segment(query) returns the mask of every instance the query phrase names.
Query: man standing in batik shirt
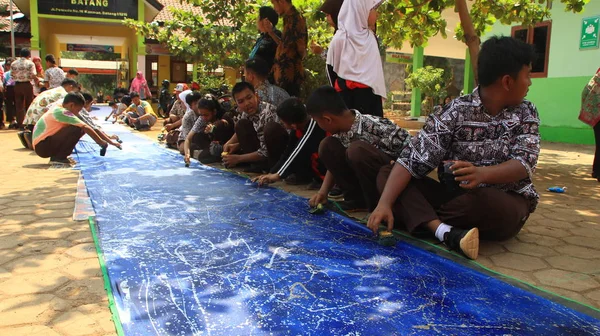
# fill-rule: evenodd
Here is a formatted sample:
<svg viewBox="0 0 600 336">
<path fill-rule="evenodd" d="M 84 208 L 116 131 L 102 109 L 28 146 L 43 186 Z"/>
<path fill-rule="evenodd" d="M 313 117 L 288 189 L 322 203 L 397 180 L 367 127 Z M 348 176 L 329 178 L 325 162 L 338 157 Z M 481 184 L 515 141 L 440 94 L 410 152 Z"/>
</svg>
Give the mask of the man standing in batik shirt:
<svg viewBox="0 0 600 336">
<path fill-rule="evenodd" d="M 479 238 L 490 240 L 505 240 L 515 236 L 521 229 L 529 216 L 536 208 L 539 197 L 532 183 L 532 177 L 537 164 L 540 149 L 539 120 L 537 109 L 531 102 L 524 100 L 531 82 L 531 64 L 536 56 L 532 46 L 510 37 L 493 37 L 482 44 L 478 59 L 479 86 L 473 93 L 456 99 L 431 115 L 421 131 L 404 150 L 384 184 L 384 179 L 379 180 L 378 186 L 382 194 L 378 205 L 368 221 L 369 228 L 376 232 L 381 222 L 386 222 L 390 231 L 394 225 L 394 219 L 410 231 L 429 231 L 450 248 L 462 252 L 466 257 L 474 259 L 478 256 Z M 436 167 L 440 175 L 441 183 L 426 177 Z"/>
<path fill-rule="evenodd" d="M 273 25 L 265 21 L 265 27 L 271 36 L 278 44 L 275 57 L 275 62 L 273 66 L 273 72 L 275 84 L 288 92 L 292 96 L 299 96 L 301 86 L 304 81 L 304 70 L 302 61 L 306 53 L 308 36 L 306 22 L 304 18 L 292 4 L 291 0 L 271 0 L 275 10 L 283 19 L 284 26 L 281 40 L 273 32 Z"/>
</svg>

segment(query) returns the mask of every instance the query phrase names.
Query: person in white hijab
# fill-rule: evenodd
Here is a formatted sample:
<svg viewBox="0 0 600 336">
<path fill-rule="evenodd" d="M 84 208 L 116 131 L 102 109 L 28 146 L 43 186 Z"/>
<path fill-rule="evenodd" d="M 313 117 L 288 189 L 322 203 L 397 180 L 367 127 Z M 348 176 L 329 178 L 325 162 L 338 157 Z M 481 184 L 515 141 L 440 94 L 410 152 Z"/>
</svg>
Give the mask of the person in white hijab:
<svg viewBox="0 0 600 336">
<path fill-rule="evenodd" d="M 382 99 L 386 96 L 386 90 L 382 64 L 377 40 L 373 31 L 375 26 L 376 16 L 376 8 L 381 4 L 382 0 L 344 0 L 338 16 L 338 29 L 331 42 L 327 54 L 328 75 L 332 85 L 342 96 L 348 108 L 357 110 L 362 113 L 383 117 Z"/>
<path fill-rule="evenodd" d="M 185 90 L 179 94 L 179 99 L 183 102 L 186 107 L 186 111 L 182 119 L 181 125 L 179 129 L 179 133 L 177 141 L 177 147 L 182 155 L 184 154 L 184 143 L 187 136 L 190 131 L 198 118 L 198 117 L 190 105 L 187 101 L 188 96 L 193 93 L 195 94 L 194 102 L 197 102 L 202 96 L 199 92 L 195 92 L 191 90 Z"/>
</svg>

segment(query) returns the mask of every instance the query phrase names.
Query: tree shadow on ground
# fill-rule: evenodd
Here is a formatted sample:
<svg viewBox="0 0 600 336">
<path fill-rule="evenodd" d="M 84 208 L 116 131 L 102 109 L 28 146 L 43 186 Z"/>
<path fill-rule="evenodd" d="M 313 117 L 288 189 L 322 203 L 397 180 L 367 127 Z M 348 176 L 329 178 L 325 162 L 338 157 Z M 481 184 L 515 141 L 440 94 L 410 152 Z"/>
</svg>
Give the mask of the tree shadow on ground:
<svg viewBox="0 0 600 336">
<path fill-rule="evenodd" d="M 10 314 L 15 317 L 14 324 L 43 322 L 47 325 L 61 315 L 78 307 L 107 301 L 102 281 L 90 282 L 90 278 L 98 279 L 101 275 L 97 258 L 81 257 L 81 252 L 77 252 L 82 243 L 89 246 L 92 241 L 88 223 L 72 221 L 77 182 L 77 175 L 66 177 L 62 175 L 50 180 L 43 185 L 33 186 L 25 181 L 22 190 L 4 192 L 1 198 L 0 209 L 0 268 L 11 273 L 5 273 L 0 276 L 0 282 L 6 295 L 3 296 L 4 304 L 0 303 L 0 314 Z M 47 169 L 49 165 L 32 164 L 23 166 L 30 169 Z M 40 310 L 40 316 L 27 316 L 38 307 L 48 307 Z M 3 322 L 3 326 L 11 324 Z"/>
</svg>

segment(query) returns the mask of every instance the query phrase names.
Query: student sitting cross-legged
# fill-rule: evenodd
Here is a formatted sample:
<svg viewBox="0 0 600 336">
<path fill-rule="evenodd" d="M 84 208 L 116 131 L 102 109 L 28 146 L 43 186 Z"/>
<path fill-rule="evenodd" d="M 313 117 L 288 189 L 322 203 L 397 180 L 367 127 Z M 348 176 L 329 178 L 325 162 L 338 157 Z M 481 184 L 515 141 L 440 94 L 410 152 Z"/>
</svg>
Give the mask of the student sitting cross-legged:
<svg viewBox="0 0 600 336">
<path fill-rule="evenodd" d="M 538 195 L 532 183 L 532 175 L 536 166 L 540 148 L 539 123 L 538 113 L 534 105 L 524 99 L 531 84 L 531 64 L 536 54 L 530 45 L 509 37 L 493 37 L 482 44 L 478 60 L 479 87 L 470 94 L 456 99 L 430 116 L 422 130 L 403 152 L 388 176 L 379 176 L 378 185 L 382 193 L 378 206 L 369 219 L 369 227 L 375 231 L 382 222 L 392 229 L 395 220 L 412 232 L 416 230 L 428 230 L 452 249 L 458 250 L 471 259 L 477 258 L 479 247 L 479 238 L 491 240 L 504 240 L 515 236 L 521 229 L 528 217 L 535 209 L 538 202 Z M 443 184 L 426 177 L 436 166 L 440 173 Z"/>
<path fill-rule="evenodd" d="M 184 162 L 190 163 L 191 149 L 192 143 L 196 148 L 200 149 L 200 153 L 197 158 L 201 163 L 207 164 L 221 161 L 221 155 L 223 151 L 223 145 L 234 135 L 234 123 L 232 119 L 226 115 L 215 96 L 211 95 L 205 95 L 194 107 L 194 111 L 199 117 L 195 122 L 190 131 L 186 137 L 184 145 Z"/>
<path fill-rule="evenodd" d="M 345 191 L 345 201 L 339 204 L 345 211 L 373 210 L 378 202 L 379 194 L 375 183 L 383 168 L 391 166 L 392 162 L 398 157 L 411 138 L 409 133 L 388 119 L 364 114 L 347 108 L 343 100 L 333 87 L 324 86 L 317 89 L 312 93 L 307 102 L 307 112 L 318 124 L 321 128 L 334 135 L 324 139 L 320 144 L 319 156 L 327 169 L 326 175 L 320 191 L 310 199 L 309 204 L 313 207 L 327 202 L 328 193 L 335 183 Z"/>
<path fill-rule="evenodd" d="M 242 163 L 248 163 L 252 165 L 245 171 L 259 173 L 270 170 L 272 166 L 276 164 L 285 149 L 288 137 L 288 133 L 282 125 L 277 115 L 275 106 L 260 101 L 252 85 L 246 82 L 236 83 L 232 90 L 232 94 L 238 105 L 238 110 L 243 113 L 235 126 L 235 133 L 232 137 L 224 146 L 224 150 L 227 154 L 223 156 L 223 163 L 228 167 L 233 167 Z"/>
<path fill-rule="evenodd" d="M 84 134 L 88 134 L 97 144 L 104 148 L 108 146 L 107 141 L 103 140 L 92 128 L 81 120 L 78 116 L 85 103 L 83 96 L 78 93 L 70 93 L 65 96 L 61 106 L 57 106 L 51 109 L 38 120 L 33 131 L 33 143 L 34 149 L 37 155 L 43 158 L 50 158 L 51 163 L 69 164 L 68 156 L 71 154 L 77 143 Z"/>
<path fill-rule="evenodd" d="M 298 98 L 289 98 L 281 103 L 277 109 L 277 115 L 290 132 L 289 140 L 286 149 L 276 165 L 271 168 L 270 174 L 260 176 L 253 180 L 261 185 L 272 183 L 284 179 L 286 183 L 294 185 L 299 184 L 306 184 L 310 183 L 309 189 L 319 189 L 325 174 L 326 170 L 318 155 L 319 144 L 325 138 L 326 134 L 307 113 L 304 105 Z"/>
<path fill-rule="evenodd" d="M 130 97 L 133 103 L 123 112 L 126 116 L 126 123 L 137 130 L 140 131 L 150 130 L 153 125 L 157 122 L 157 117 L 150 103 L 141 99 L 139 94 L 135 92 L 131 92 Z"/>
</svg>

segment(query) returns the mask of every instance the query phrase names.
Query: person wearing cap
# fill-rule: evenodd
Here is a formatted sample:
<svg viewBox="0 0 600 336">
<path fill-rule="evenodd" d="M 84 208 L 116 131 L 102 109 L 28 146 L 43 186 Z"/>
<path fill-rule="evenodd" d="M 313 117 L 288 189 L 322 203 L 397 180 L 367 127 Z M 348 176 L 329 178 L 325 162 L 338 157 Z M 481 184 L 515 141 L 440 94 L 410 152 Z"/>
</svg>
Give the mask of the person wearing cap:
<svg viewBox="0 0 600 336">
<path fill-rule="evenodd" d="M 168 118 L 164 121 L 164 125 L 167 131 L 175 130 L 180 127 L 182 123 L 182 119 L 186 112 L 187 108 L 184 103 L 180 98 L 180 95 L 182 92 L 187 90 L 187 84 L 180 83 L 176 85 L 174 92 L 176 99 L 173 105 L 170 110 Z"/>
</svg>

